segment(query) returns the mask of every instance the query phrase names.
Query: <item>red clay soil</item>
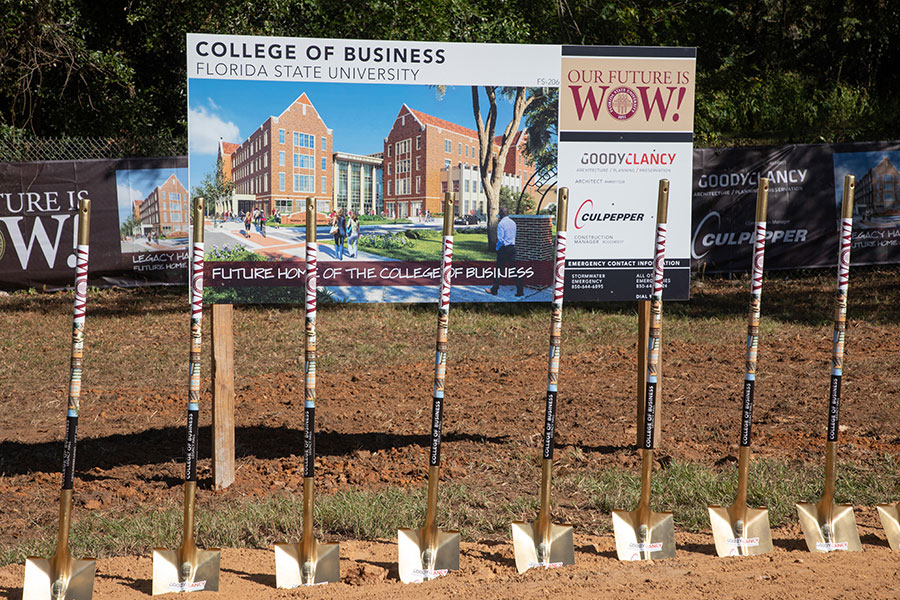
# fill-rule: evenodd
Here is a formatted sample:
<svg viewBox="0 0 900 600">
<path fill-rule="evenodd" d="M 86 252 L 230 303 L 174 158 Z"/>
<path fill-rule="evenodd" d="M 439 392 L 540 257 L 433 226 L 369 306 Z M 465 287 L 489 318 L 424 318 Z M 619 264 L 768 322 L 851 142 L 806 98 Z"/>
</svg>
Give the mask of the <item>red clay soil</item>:
<svg viewBox="0 0 900 600">
<path fill-rule="evenodd" d="M 776 549 L 770 555 L 737 559 L 715 558 L 711 533 L 677 533 L 678 557 L 653 563 L 627 564 L 615 560 L 613 537 L 578 534 L 579 509 L 560 498 L 560 517 L 576 520 L 576 566 L 516 575 L 509 539 L 464 540 L 460 571 L 436 581 L 406 587 L 397 580 L 395 541 L 341 540 L 342 583 L 303 591 L 279 591 L 274 588 L 274 554 L 270 549 L 223 551 L 221 593 L 198 593 L 196 598 L 446 598 L 646 597 L 651 598 L 900 598 L 900 553 L 890 553 L 873 507 L 856 510 L 864 552 L 816 556 L 806 551 L 797 524 L 774 530 Z M 320 495 L 344 489 L 424 485 L 432 364 L 425 361 L 398 369 L 371 368 L 366 372 L 322 372 L 319 379 L 317 488 Z M 181 502 L 184 394 L 124 387 L 83 391 L 94 407 L 83 417 L 76 483 L 76 514 L 99 509 L 126 511 L 167 501 Z M 447 480 L 478 488 L 506 489 L 502 469 L 490 466 L 537 455 L 543 415 L 544 357 L 534 355 L 511 366 L 500 360 L 455 362 L 448 372 L 448 400 L 445 410 L 444 474 Z M 200 477 L 204 495 L 214 503 L 301 489 L 302 378 L 294 373 L 237 380 L 237 476 L 235 484 L 222 491 L 210 491 L 209 412 L 202 414 Z M 580 448 L 585 458 L 579 469 L 636 468 L 634 346 L 565 357 L 557 441 L 560 448 Z M 63 397 L 40 397 L 17 390 L 2 390 L 0 424 L 4 451 L 0 464 L 0 545 L 15 544 L 31 535 L 31 530 L 55 521 Z M 736 455 L 737 396 L 740 381 L 708 377 L 708 372 L 735 372 L 734 358 L 698 343 L 667 342 L 665 357 L 687 357 L 679 367 L 664 367 L 662 458 L 701 460 L 710 464 Z M 806 459 L 819 470 L 822 458 L 828 342 L 812 347 L 772 336 L 767 353 L 776 363 L 761 382 L 754 428 L 754 451 L 757 456 Z M 875 452 L 900 453 L 899 354 L 891 328 L 855 325 L 853 350 L 843 392 L 841 458 L 864 458 Z M 150 558 L 146 556 L 102 559 L 99 564 L 94 598 L 141 598 L 149 594 Z M 23 565 L 0 567 L 0 597 L 19 598 Z M 508 485 L 507 496 L 536 495 L 536 481 Z"/>
</svg>

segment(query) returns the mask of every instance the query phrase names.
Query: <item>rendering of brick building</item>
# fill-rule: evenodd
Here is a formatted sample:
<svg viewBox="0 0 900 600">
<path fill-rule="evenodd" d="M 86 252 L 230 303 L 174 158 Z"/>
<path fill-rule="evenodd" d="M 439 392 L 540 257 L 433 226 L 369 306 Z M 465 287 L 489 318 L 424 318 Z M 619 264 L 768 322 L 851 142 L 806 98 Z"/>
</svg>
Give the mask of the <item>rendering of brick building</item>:
<svg viewBox="0 0 900 600">
<path fill-rule="evenodd" d="M 879 163 L 859 179 L 856 188 L 856 212 L 866 217 L 885 215 L 900 215 L 900 172 L 892 163 L 888 157 L 884 157 Z"/>
<path fill-rule="evenodd" d="M 388 216 L 399 217 L 417 216 L 425 211 L 440 212 L 443 191 L 463 192 L 456 208 L 456 213 L 481 214 L 486 213 L 486 204 L 478 172 L 478 137 L 476 131 L 413 109 L 403 104 L 391 129 L 384 142 L 384 206 Z M 522 136 L 519 131 L 509 152 L 504 169 L 504 183 L 518 192 L 534 171 L 524 163 Z M 501 137 L 494 139 L 495 150 L 499 149 Z M 470 192 L 464 192 L 467 185 Z"/>
<path fill-rule="evenodd" d="M 304 92 L 278 116 L 271 116 L 245 140 L 239 145 L 220 143 L 220 151 L 224 156 L 229 148 L 236 146 L 231 153 L 230 173 L 238 196 L 252 195 L 255 199 L 253 208 L 262 208 L 269 215 L 274 209 L 284 215 L 304 211 L 307 197 L 315 197 L 319 206 L 330 205 L 333 193 L 333 135 Z"/>
<path fill-rule="evenodd" d="M 157 187 L 141 202 L 139 207 L 142 230 L 147 230 L 148 225 L 153 232 L 161 236 L 169 236 L 173 234 L 186 235 L 189 230 L 190 216 L 187 190 L 181 183 L 173 173 L 163 184 Z"/>
</svg>

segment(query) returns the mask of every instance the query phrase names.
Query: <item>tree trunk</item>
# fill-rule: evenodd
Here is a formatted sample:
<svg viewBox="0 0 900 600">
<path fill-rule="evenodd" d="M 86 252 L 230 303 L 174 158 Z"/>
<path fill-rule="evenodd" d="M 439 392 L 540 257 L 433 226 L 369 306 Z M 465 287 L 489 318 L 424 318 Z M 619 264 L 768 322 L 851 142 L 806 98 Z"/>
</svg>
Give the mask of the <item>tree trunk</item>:
<svg viewBox="0 0 900 600">
<path fill-rule="evenodd" d="M 525 110 L 532 101 L 532 97 L 526 97 L 526 88 L 505 88 L 504 92 L 509 95 L 514 94 L 512 119 L 506 126 L 498 149 L 495 151 L 493 142 L 497 121 L 497 89 L 494 85 L 484 87 L 490 106 L 486 120 L 481 116 L 478 86 L 472 86 L 473 109 L 479 141 L 479 172 L 487 203 L 488 251 L 496 251 L 499 203 L 500 193 L 506 160 Z"/>
</svg>

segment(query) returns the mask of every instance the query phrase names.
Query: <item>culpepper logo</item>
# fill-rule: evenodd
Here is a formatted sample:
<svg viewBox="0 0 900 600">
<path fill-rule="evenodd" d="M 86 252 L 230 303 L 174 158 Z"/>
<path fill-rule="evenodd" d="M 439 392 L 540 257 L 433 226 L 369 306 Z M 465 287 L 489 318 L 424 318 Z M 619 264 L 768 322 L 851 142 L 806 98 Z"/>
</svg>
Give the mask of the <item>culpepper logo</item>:
<svg viewBox="0 0 900 600">
<path fill-rule="evenodd" d="M 638 213 L 594 212 L 592 199 L 586 199 L 578 208 L 575 213 L 575 220 L 574 227 L 581 230 L 586 222 L 612 222 L 625 221 L 638 222 L 644 220 L 644 213 Z"/>
<path fill-rule="evenodd" d="M 582 211 L 586 206 L 590 205 L 591 210 L 593 208 L 593 204 L 591 199 L 587 199 L 577 208 L 575 215 L 575 223 L 574 225 L 576 229 L 582 229 L 583 227 L 581 216 Z"/>
</svg>

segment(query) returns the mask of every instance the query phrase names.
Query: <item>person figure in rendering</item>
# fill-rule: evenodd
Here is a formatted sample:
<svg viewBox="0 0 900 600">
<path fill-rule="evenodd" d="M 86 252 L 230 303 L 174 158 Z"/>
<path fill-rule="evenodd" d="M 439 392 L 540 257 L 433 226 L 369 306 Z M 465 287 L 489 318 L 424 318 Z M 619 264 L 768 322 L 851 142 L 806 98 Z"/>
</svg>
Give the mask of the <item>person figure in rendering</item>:
<svg viewBox="0 0 900 600">
<path fill-rule="evenodd" d="M 358 212 L 351 211 L 347 226 L 348 238 L 348 253 L 351 258 L 357 258 L 358 254 L 357 244 L 359 235 L 359 219 Z"/>
<path fill-rule="evenodd" d="M 500 221 L 497 226 L 497 244 L 496 248 L 497 256 L 495 266 L 496 270 L 493 287 L 484 290 L 493 295 L 497 295 L 501 284 L 500 272 L 507 268 L 515 268 L 516 251 L 515 246 L 517 228 L 515 223 L 509 216 L 507 207 L 500 207 L 499 212 Z M 515 276 L 516 292 L 515 296 L 520 297 L 524 295 L 523 284 L 520 276 Z"/>
<path fill-rule="evenodd" d="M 336 254 L 339 260 L 343 260 L 343 256 L 345 248 L 344 245 L 347 234 L 347 220 L 345 216 L 344 209 L 340 209 L 336 215 L 334 225 L 332 226 L 333 236 Z"/>
</svg>

